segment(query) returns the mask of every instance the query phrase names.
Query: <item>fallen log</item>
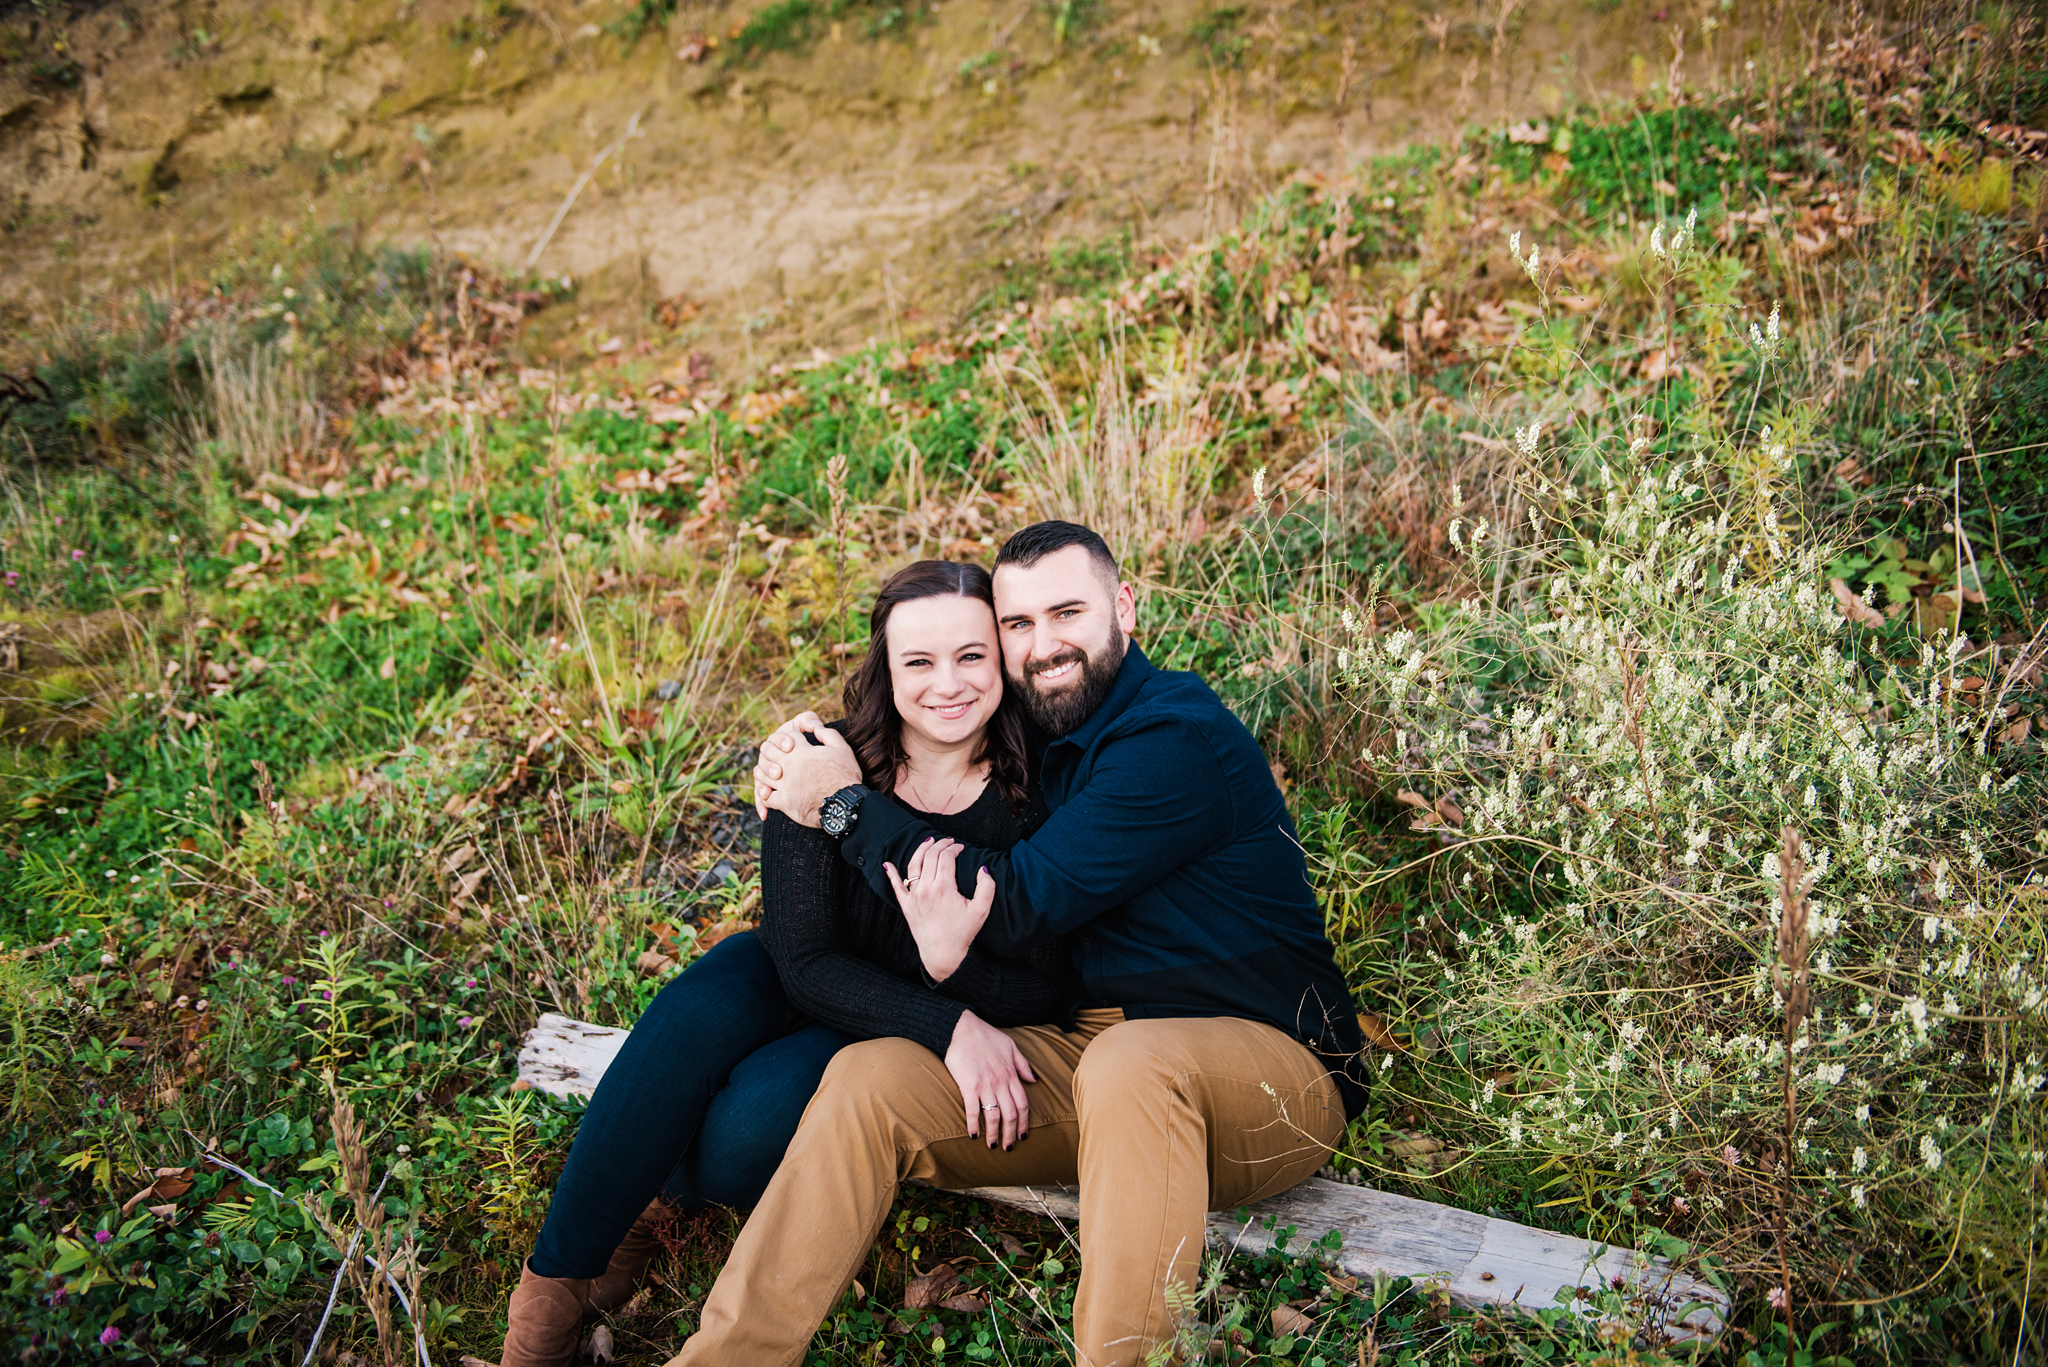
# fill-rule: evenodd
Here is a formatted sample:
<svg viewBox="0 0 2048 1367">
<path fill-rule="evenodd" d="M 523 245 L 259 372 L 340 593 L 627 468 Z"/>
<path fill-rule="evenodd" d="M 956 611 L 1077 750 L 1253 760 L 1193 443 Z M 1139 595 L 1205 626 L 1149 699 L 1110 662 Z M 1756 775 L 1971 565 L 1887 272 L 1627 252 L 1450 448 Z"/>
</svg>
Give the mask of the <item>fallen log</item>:
<svg viewBox="0 0 2048 1367">
<path fill-rule="evenodd" d="M 1428 1281 L 1442 1288 L 1452 1302 L 1471 1308 L 1534 1310 L 1568 1304 L 1584 1312 L 1589 1302 L 1577 1293 L 1621 1289 L 1642 1310 L 1644 1322 L 1670 1342 L 1703 1345 L 1721 1334 L 1730 1306 L 1725 1292 L 1663 1258 L 1533 1228 L 1394 1193 L 1314 1178 L 1244 1211 L 1218 1211 L 1208 1217 L 1209 1240 L 1221 1250 L 1251 1254 L 1267 1252 L 1283 1232 L 1294 1231 L 1288 1245 L 1297 1249 L 1335 1229 L 1343 1241 L 1333 1260 L 1340 1273 L 1369 1280 L 1379 1273 Z M 596 1026 L 550 1012 L 524 1038 L 519 1054 L 519 1078 L 534 1088 L 562 1097 L 590 1095 L 628 1036 L 625 1029 Z M 1036 1212 L 1063 1223 L 1079 1220 L 1078 1190 L 1072 1187 L 975 1187 L 959 1194 Z"/>
</svg>

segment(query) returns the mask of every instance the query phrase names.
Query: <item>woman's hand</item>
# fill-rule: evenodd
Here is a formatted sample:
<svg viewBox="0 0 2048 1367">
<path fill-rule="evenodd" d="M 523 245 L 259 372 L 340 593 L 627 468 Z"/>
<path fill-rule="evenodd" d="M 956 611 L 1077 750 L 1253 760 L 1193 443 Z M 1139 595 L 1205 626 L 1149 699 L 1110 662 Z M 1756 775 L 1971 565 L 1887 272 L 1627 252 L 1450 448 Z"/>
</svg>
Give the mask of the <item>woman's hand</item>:
<svg viewBox="0 0 2048 1367">
<path fill-rule="evenodd" d="M 915 851 L 903 876 L 889 863 L 882 865 L 920 952 L 925 971 L 936 982 L 942 982 L 956 971 L 992 909 L 996 884 L 985 867 L 977 875 L 975 896 L 970 900 L 959 894 L 956 881 L 957 856 L 963 847 L 951 839 L 927 840 Z"/>
<path fill-rule="evenodd" d="M 1029 1064 L 1010 1036 L 963 1010 L 943 1062 L 962 1090 L 968 1136 L 985 1138 L 991 1149 L 999 1143 L 1006 1151 L 1029 1131 L 1029 1104 L 1023 1083 L 1037 1081 Z"/>
</svg>

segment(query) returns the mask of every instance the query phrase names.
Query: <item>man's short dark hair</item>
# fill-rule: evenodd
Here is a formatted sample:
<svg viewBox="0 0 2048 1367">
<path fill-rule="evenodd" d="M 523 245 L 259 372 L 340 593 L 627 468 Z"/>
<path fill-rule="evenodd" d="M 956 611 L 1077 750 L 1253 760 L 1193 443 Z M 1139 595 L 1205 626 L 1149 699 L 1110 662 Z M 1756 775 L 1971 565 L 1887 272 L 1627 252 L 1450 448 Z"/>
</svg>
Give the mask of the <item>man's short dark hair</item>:
<svg viewBox="0 0 2048 1367">
<path fill-rule="evenodd" d="M 1121 580 L 1117 561 L 1102 537 L 1085 526 L 1061 520 L 1046 520 L 1024 527 L 1006 540 L 993 563 L 996 570 L 1010 564 L 1029 569 L 1049 555 L 1072 546 L 1083 546 L 1113 589 Z"/>
</svg>

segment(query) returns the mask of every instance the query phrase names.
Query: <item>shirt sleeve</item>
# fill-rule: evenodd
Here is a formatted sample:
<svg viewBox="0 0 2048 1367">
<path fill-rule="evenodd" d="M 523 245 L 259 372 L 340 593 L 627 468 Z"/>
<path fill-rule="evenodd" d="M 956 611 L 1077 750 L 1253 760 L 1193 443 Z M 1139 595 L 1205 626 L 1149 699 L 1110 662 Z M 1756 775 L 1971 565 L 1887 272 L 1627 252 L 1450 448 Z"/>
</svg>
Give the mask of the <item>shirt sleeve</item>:
<svg viewBox="0 0 2048 1367">
<path fill-rule="evenodd" d="M 862 1038 L 900 1036 L 914 1040 L 944 1057 L 964 1006 L 959 1000 L 902 978 L 853 953 L 846 932 L 846 903 L 864 890 L 839 858 L 833 837 L 800 825 L 779 812 L 771 812 L 764 826 L 761 858 L 763 913 L 757 933 L 775 964 L 786 994 L 800 1010 L 826 1024 Z"/>
<path fill-rule="evenodd" d="M 1056 809 L 1031 837 L 1007 851 L 964 848 L 955 869 L 962 896 L 972 897 L 977 870 L 986 866 L 996 883 L 995 905 L 975 944 L 997 954 L 1015 956 L 1086 924 L 1228 840 L 1233 826 L 1232 800 L 1224 771 L 1206 737 L 1189 721 L 1169 716 L 1150 719 L 1102 743 L 1080 792 Z M 841 844 L 840 854 L 878 891 L 888 889 L 883 863 L 904 867 L 919 844 L 937 832 L 884 795 L 872 794 L 862 802 L 856 827 Z"/>
</svg>

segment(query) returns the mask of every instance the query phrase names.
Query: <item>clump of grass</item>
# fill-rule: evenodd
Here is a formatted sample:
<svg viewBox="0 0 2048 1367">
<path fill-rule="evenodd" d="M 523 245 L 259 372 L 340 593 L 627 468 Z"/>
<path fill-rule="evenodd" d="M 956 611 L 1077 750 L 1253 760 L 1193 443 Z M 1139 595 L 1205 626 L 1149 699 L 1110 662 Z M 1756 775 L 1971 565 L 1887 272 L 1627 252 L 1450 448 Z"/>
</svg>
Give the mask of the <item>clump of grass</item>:
<svg viewBox="0 0 2048 1367">
<path fill-rule="evenodd" d="M 267 474 L 283 473 L 289 466 L 319 450 L 327 428 L 327 413 L 307 375 L 274 344 L 256 343 L 237 356 L 226 338 L 216 331 L 207 348 L 205 369 L 214 439 L 245 476 L 253 480 Z"/>
<path fill-rule="evenodd" d="M 1193 363 L 1201 348 L 1199 339 L 1165 339 L 1134 368 L 1121 336 L 1095 359 L 1092 400 L 1082 423 L 1061 403 L 1040 359 L 1013 373 L 1010 394 L 1014 424 L 1021 437 L 1012 455 L 1014 488 L 1026 498 L 1031 516 L 1075 521 L 1099 530 L 1128 572 L 1142 579 L 1170 577 L 1182 558 L 1208 534 L 1205 507 L 1221 468 L 1210 394 Z M 1132 394 L 1133 368 L 1139 371 L 1140 392 Z"/>
</svg>

